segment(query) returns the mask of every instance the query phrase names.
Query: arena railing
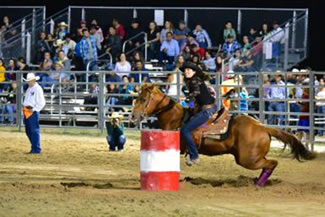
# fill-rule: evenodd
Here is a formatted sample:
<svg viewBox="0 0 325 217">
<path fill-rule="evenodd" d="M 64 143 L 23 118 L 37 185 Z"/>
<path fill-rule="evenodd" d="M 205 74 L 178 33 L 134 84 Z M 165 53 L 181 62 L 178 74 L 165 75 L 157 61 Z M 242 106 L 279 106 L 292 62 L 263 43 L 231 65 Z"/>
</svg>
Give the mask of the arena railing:
<svg viewBox="0 0 325 217">
<path fill-rule="evenodd" d="M 125 117 L 124 122 L 127 128 L 132 129 L 136 129 L 134 124 L 129 119 L 133 101 L 137 96 L 137 91 L 143 83 L 142 78 L 144 73 L 151 75 L 152 71 L 134 72 L 129 73 L 139 75 L 139 82 L 131 82 L 127 84 L 135 88 L 134 92 L 126 92 L 120 91 L 125 82 L 110 82 L 105 80 L 109 75 L 109 71 L 95 71 L 95 76 L 90 82 L 78 81 L 88 72 L 84 71 L 72 71 L 63 73 L 61 78 L 54 82 L 39 82 L 40 85 L 44 86 L 44 90 L 47 104 L 41 113 L 40 122 L 43 127 L 81 128 L 105 130 L 105 123 L 109 114 L 114 110 L 119 110 Z M 308 88 L 310 93 L 309 99 L 295 99 L 288 96 L 284 99 L 273 99 L 265 98 L 265 90 L 266 86 L 263 84 L 265 75 L 275 76 L 274 72 L 239 72 L 234 74 L 238 77 L 236 83 L 226 84 L 221 84 L 221 77 L 230 76 L 225 73 L 211 73 L 215 78 L 215 84 L 211 85 L 216 91 L 216 99 L 220 108 L 223 105 L 225 100 L 230 100 L 230 113 L 235 115 L 240 114 L 246 114 L 252 116 L 263 123 L 273 127 L 281 128 L 287 130 L 295 131 L 303 129 L 311 131 L 308 139 L 313 149 L 313 143 L 325 143 L 325 138 L 314 135 L 316 131 L 325 131 L 325 114 L 316 112 L 315 107 L 315 103 L 325 102 L 325 99 L 315 99 L 315 92 L 323 86 L 314 85 L 314 76 L 323 77 L 325 72 L 318 72 L 310 71 L 305 73 L 279 72 L 275 74 L 283 74 L 284 85 L 271 85 L 272 88 L 285 88 L 285 93 L 287 93 L 293 88 L 298 88 L 288 82 L 288 77 L 294 74 L 306 74 L 309 78 L 309 84 L 300 85 L 299 88 Z M 14 115 L 16 122 L 11 126 L 16 126 L 19 130 L 24 126 L 22 110 L 23 95 L 27 85 L 22 79 L 22 74 L 28 72 L 7 72 L 16 74 L 18 87 L 15 106 L 17 111 Z M 166 80 L 158 82 L 152 78 L 151 83 L 160 86 L 162 90 L 165 90 L 167 85 L 172 86 L 176 86 L 176 94 L 172 96 L 175 100 L 179 102 L 182 95 L 181 73 L 167 71 L 166 74 L 176 74 L 174 83 L 168 83 Z M 245 87 L 249 93 L 258 93 L 253 97 L 247 98 L 243 98 L 235 94 L 229 98 L 224 96 L 222 91 L 223 87 L 237 90 Z M 291 111 L 290 104 L 300 102 L 309 102 L 309 112 Z M 284 111 L 268 111 L 264 103 L 279 102 L 284 103 L 285 107 Z M 283 116 L 283 123 L 269 124 L 266 120 L 268 115 Z M 310 126 L 297 126 L 296 121 L 301 114 L 309 118 Z M 140 128 L 147 128 L 151 122 L 155 121 L 155 117 L 151 117 L 141 123 Z M 116 85 L 119 90 L 110 93 L 106 90 L 109 85 Z M 242 110 L 238 104 L 243 102 L 248 104 L 248 110 Z M 11 84 L 10 81 L 0 82 L 1 89 Z M 0 110 L 13 104 L 6 104 L 5 101 L 1 101 Z M 4 115 L 1 111 L 0 117 L 9 117 L 5 109 Z M 115 103 L 107 103 L 113 102 L 112 97 L 114 97 L 121 102 Z M 8 95 L 3 90 L 0 94 L 2 98 Z M 85 87 L 88 83 L 90 87 L 89 91 L 86 91 Z M 5 123 L 0 126 L 7 126 Z M 255 104 L 256 108 L 252 105 Z"/>
</svg>

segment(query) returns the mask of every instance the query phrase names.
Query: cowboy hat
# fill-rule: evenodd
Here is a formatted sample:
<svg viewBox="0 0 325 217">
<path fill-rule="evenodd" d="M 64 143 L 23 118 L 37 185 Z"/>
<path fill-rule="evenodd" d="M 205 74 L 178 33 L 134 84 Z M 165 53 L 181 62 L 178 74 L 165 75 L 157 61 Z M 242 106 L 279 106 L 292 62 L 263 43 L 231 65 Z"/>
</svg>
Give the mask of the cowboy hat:
<svg viewBox="0 0 325 217">
<path fill-rule="evenodd" d="M 123 119 L 124 116 L 117 112 L 113 112 L 111 116 L 108 117 L 111 118 L 116 118 Z"/>
<path fill-rule="evenodd" d="M 68 25 L 63 21 L 64 22 L 60 22 L 58 26 L 64 26 L 68 27 Z"/>
<path fill-rule="evenodd" d="M 66 42 L 64 40 L 60 39 L 59 39 L 54 42 L 54 46 L 57 47 L 62 45 Z"/>
<path fill-rule="evenodd" d="M 33 73 L 28 73 L 26 79 L 24 77 L 23 80 L 28 82 L 29 81 L 36 80 L 36 81 L 40 79 L 40 77 L 39 76 L 35 76 L 35 74 Z"/>
<path fill-rule="evenodd" d="M 181 68 L 180 70 L 183 72 L 185 72 L 186 67 L 187 68 L 191 69 L 196 72 L 196 73 L 201 74 L 203 73 L 201 68 L 197 65 L 191 62 L 186 62 Z"/>
</svg>

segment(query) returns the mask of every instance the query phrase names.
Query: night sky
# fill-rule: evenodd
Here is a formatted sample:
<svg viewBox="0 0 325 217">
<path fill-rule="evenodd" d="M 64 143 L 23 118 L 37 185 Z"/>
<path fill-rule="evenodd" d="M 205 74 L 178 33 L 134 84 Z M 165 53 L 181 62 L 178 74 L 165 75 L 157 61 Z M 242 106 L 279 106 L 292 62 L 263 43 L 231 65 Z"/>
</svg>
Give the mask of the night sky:
<svg viewBox="0 0 325 217">
<path fill-rule="evenodd" d="M 167 0 L 163 1 L 153 0 L 138 0 L 134 1 L 120 0 L 119 1 L 115 0 L 79 0 L 53 1 L 27 0 L 29 1 L 17 0 L 14 1 L 10 0 L 0 0 L 0 5 L 43 5 L 47 6 L 47 15 L 50 15 L 63 8 L 69 5 L 84 5 L 107 6 L 175 6 L 180 7 L 184 6 L 188 7 L 195 6 L 210 7 L 208 6 L 221 7 L 264 7 L 287 8 L 309 8 L 309 58 L 304 61 L 301 65 L 301 67 L 309 66 L 315 70 L 325 70 L 325 61 L 323 60 L 325 57 L 325 39 L 324 34 L 320 34 L 324 26 L 323 22 L 324 20 L 324 15 L 323 15 L 325 7 L 322 7 L 322 3 L 321 0 L 271 0 L 267 1 L 259 0 L 235 0 L 214 1 L 202 0 L 191 1 L 179 0 Z M 63 2 L 60 4 L 57 2 Z M 54 1 L 55 5 L 53 6 Z"/>
</svg>

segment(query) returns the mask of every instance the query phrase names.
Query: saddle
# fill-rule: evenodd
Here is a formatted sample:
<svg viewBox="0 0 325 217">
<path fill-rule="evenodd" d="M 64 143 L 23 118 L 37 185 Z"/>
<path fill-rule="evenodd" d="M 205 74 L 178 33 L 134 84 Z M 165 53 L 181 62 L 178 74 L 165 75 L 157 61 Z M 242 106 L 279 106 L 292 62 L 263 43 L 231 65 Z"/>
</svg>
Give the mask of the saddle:
<svg viewBox="0 0 325 217">
<path fill-rule="evenodd" d="M 202 140 L 202 139 L 207 138 L 219 140 L 223 140 L 227 138 L 229 133 L 228 133 L 231 128 L 232 122 L 233 117 L 229 115 L 228 110 L 224 107 L 217 112 L 206 122 L 198 128 L 192 132 L 194 140 L 198 147 L 199 148 L 201 144 Z"/>
</svg>

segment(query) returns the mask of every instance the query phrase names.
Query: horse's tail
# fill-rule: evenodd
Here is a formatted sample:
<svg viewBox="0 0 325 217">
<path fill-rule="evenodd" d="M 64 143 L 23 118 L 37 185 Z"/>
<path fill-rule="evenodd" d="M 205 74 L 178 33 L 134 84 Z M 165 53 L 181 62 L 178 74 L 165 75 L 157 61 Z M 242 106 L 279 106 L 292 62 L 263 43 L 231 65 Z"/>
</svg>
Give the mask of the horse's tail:
<svg viewBox="0 0 325 217">
<path fill-rule="evenodd" d="M 311 160 L 315 158 L 316 156 L 316 154 L 315 153 L 310 151 L 293 135 L 285 131 L 279 129 L 268 127 L 264 127 L 269 135 L 272 136 L 281 141 L 286 145 L 288 144 L 289 145 L 291 149 L 291 153 L 293 154 L 294 158 L 298 160 L 298 161 L 302 161 L 299 159 Z"/>
</svg>

